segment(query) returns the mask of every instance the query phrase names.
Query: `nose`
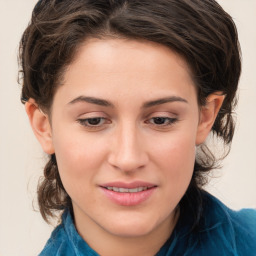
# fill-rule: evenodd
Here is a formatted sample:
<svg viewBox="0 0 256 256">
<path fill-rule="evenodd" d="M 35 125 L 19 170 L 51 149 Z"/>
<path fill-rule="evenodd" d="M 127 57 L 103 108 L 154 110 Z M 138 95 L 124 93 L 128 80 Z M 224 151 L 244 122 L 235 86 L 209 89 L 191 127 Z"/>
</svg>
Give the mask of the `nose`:
<svg viewBox="0 0 256 256">
<path fill-rule="evenodd" d="M 140 133 L 138 128 L 135 127 L 135 125 L 123 125 L 119 130 L 118 128 L 113 137 L 110 147 L 111 147 L 110 153 L 108 158 L 108 162 L 115 168 L 121 171 L 126 172 L 130 172 L 135 171 L 144 167 L 145 167 L 148 161 L 148 155 L 145 149 L 146 147 L 145 143 Z"/>
</svg>

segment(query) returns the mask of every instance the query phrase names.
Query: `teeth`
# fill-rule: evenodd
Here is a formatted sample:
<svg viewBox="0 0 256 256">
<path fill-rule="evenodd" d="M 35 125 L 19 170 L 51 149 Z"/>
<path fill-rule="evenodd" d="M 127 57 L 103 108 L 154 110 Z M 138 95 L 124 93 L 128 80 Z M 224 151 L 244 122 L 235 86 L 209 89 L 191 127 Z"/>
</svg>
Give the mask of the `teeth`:
<svg viewBox="0 0 256 256">
<path fill-rule="evenodd" d="M 130 188 L 126 188 L 110 187 L 105 187 L 109 190 L 110 190 L 121 193 L 135 193 L 143 191 L 148 189 L 148 187 L 141 187 L 129 189 Z"/>
<path fill-rule="evenodd" d="M 112 191 L 119 192 L 118 189 L 119 188 L 113 187 L 112 189 L 114 190 Z"/>
</svg>

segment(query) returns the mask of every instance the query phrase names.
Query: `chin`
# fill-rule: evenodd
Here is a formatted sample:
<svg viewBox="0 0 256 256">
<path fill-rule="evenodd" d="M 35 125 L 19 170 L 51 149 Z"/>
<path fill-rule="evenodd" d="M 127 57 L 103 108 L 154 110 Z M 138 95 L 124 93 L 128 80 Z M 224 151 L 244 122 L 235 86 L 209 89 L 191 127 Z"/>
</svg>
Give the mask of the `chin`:
<svg viewBox="0 0 256 256">
<path fill-rule="evenodd" d="M 120 221 L 120 218 L 115 219 L 107 225 L 108 227 L 104 226 L 106 230 L 113 235 L 121 237 L 126 237 L 128 238 L 145 236 L 151 233 L 159 224 L 156 222 L 154 222 L 152 218 L 148 218 L 144 216 L 140 218 L 133 216 L 127 216 L 121 219 Z"/>
<path fill-rule="evenodd" d="M 152 230 L 152 229 L 147 226 L 141 226 L 143 225 L 137 226 L 128 225 L 125 225 L 117 227 L 112 227 L 111 230 L 107 231 L 113 235 L 120 237 L 132 238 L 145 236 L 149 234 Z"/>
</svg>

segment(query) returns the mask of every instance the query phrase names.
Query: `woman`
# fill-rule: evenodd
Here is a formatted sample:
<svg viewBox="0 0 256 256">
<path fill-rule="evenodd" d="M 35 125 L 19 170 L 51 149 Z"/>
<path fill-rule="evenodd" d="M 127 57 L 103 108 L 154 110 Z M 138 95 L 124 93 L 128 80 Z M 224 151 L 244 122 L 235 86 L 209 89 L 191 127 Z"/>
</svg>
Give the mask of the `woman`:
<svg viewBox="0 0 256 256">
<path fill-rule="evenodd" d="M 252 210 L 232 211 L 215 198 L 203 190 L 207 172 L 218 166 L 218 161 L 204 142 L 210 133 L 229 147 L 235 130 L 232 115 L 241 68 L 239 46 L 236 29 L 231 17 L 213 0 L 176 1 L 172 0 L 153 1 L 149 0 L 99 0 L 95 1 L 75 0 L 44 0 L 38 2 L 33 12 L 32 19 L 21 40 L 20 57 L 23 74 L 22 98 L 33 130 L 43 149 L 49 156 L 49 161 L 45 167 L 43 180 L 38 186 L 38 200 L 42 216 L 47 221 L 61 213 L 61 224 L 57 227 L 40 255 L 222 255 L 256 255 L 256 212 Z"/>
</svg>

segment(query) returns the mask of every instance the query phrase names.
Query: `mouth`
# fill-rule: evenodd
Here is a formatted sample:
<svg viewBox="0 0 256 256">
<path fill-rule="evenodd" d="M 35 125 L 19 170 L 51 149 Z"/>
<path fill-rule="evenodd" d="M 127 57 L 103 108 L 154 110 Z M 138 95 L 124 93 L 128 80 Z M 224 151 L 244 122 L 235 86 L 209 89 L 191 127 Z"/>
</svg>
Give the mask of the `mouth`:
<svg viewBox="0 0 256 256">
<path fill-rule="evenodd" d="M 101 186 L 100 187 L 107 198 L 109 199 L 116 204 L 123 206 L 134 206 L 139 205 L 149 200 L 153 195 L 156 192 L 157 186 L 155 185 L 143 182 L 124 183 L 122 182 L 114 182 L 106 184 L 105 184 Z"/>
<path fill-rule="evenodd" d="M 128 188 L 117 187 L 113 187 L 107 186 L 109 187 L 104 187 L 105 189 L 116 192 L 123 193 L 136 193 L 140 192 L 145 191 L 154 187 L 155 186 L 148 187 L 144 187 Z"/>
</svg>

